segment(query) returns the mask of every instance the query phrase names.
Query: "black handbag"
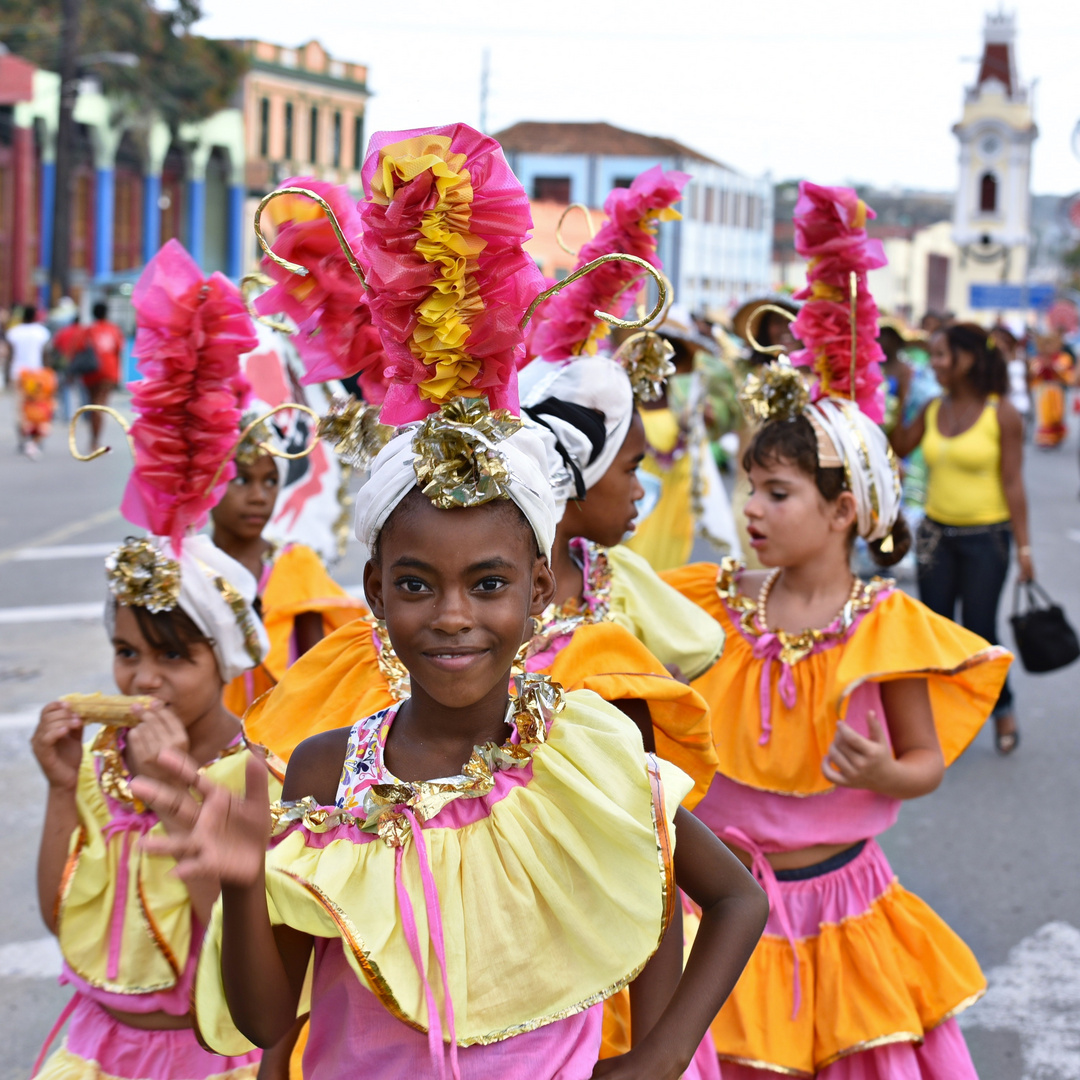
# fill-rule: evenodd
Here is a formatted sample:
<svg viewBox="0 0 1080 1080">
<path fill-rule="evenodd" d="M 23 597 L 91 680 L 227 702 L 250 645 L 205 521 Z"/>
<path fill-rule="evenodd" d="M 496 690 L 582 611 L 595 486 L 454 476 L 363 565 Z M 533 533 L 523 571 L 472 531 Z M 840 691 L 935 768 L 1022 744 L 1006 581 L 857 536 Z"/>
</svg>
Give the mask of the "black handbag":
<svg viewBox="0 0 1080 1080">
<path fill-rule="evenodd" d="M 1080 642 L 1075 631 L 1068 621 L 1062 608 L 1053 602 L 1043 588 L 1034 582 L 1023 583 L 1017 581 L 1014 592 L 1013 613 L 1010 618 L 1017 650 L 1024 667 L 1028 672 L 1039 673 L 1053 671 L 1066 666 L 1080 657 Z M 1021 600 L 1021 591 L 1026 594 L 1027 602 L 1025 610 Z"/>
</svg>

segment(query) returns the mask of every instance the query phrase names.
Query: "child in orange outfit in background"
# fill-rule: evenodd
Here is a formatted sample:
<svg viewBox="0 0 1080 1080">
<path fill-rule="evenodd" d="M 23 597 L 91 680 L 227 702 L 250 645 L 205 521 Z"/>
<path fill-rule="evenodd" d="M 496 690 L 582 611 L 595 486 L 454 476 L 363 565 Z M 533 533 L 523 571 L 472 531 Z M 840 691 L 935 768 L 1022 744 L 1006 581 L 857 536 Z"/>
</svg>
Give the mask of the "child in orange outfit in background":
<svg viewBox="0 0 1080 1080">
<path fill-rule="evenodd" d="M 305 544 L 293 543 L 276 546 L 262 536 L 274 510 L 280 481 L 277 462 L 250 437 L 242 442 L 236 456 L 236 474 L 222 499 L 211 512 L 214 543 L 251 571 L 258 584 L 257 607 L 272 644 L 263 664 L 228 683 L 225 692 L 226 707 L 241 716 L 253 701 L 275 685 L 289 665 L 318 643 L 329 632 L 366 613 L 366 606 L 353 598 L 329 576 L 318 554 Z"/>
</svg>

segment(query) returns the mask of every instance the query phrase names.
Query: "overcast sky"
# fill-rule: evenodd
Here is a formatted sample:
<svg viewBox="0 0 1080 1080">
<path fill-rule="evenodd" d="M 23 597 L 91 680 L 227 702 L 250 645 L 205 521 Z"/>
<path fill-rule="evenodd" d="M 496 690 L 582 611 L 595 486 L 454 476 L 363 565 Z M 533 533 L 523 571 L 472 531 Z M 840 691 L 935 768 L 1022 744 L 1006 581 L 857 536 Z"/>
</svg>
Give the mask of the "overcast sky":
<svg viewBox="0 0 1080 1080">
<path fill-rule="evenodd" d="M 491 49 L 488 130 L 494 132 L 519 120 L 602 120 L 648 133 L 671 136 L 744 172 L 838 183 L 853 181 L 943 190 L 955 188 L 957 148 L 950 127 L 960 119 L 964 87 L 975 80 L 985 12 L 998 9 L 996 0 L 665 0 L 423 0 L 378 4 L 358 0 L 203 0 L 207 16 L 197 28 L 209 36 L 256 37 L 291 46 L 317 37 L 333 56 L 369 65 L 369 132 L 463 121 L 477 125 L 482 49 Z M 1035 107 L 1040 136 L 1034 147 L 1033 189 L 1037 194 L 1080 191 L 1080 161 L 1069 144 L 1080 117 L 1080 4 L 1074 0 L 1025 0 L 1008 8 L 1018 20 L 1017 64 L 1022 82 L 1036 80 Z"/>
</svg>

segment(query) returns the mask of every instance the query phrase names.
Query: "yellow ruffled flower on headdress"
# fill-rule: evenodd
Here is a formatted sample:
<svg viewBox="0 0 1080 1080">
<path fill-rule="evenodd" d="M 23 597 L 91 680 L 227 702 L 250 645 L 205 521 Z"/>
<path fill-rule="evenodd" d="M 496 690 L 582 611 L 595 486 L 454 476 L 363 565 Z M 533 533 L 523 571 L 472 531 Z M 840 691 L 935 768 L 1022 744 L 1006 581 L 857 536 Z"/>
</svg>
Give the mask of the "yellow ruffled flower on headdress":
<svg viewBox="0 0 1080 1080">
<path fill-rule="evenodd" d="M 787 363 L 769 363 L 751 371 L 739 395 L 740 403 L 747 418 L 751 423 L 760 423 L 780 419 L 793 419 L 801 414 L 809 402 L 809 392 L 798 369 Z"/>
</svg>

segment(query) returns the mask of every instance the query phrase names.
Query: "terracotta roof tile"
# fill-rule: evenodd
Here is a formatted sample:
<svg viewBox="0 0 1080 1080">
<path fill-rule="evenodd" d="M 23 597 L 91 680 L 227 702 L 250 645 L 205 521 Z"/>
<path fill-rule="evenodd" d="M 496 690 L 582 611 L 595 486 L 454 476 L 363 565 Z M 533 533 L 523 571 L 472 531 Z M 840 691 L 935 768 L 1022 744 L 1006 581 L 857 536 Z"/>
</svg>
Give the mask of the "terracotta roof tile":
<svg viewBox="0 0 1080 1080">
<path fill-rule="evenodd" d="M 619 128 L 606 122 L 550 122 L 522 121 L 493 135 L 506 150 L 512 152 L 561 154 L 583 154 L 655 158 L 676 157 L 717 165 L 730 171 L 729 167 L 670 138 L 648 135 Z"/>
</svg>

